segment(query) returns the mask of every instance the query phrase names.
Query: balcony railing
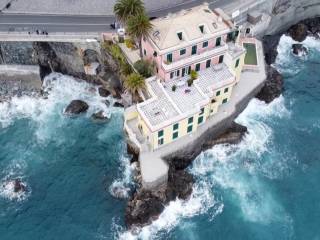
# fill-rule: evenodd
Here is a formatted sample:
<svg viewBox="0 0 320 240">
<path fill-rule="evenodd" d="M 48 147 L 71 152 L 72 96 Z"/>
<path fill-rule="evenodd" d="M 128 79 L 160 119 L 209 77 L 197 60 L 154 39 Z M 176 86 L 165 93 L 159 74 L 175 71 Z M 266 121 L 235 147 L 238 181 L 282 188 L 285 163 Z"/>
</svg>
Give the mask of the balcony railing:
<svg viewBox="0 0 320 240">
<path fill-rule="evenodd" d="M 213 49 L 199 53 L 195 54 L 179 60 L 169 63 L 166 61 L 163 62 L 162 66 L 165 71 L 169 71 L 173 69 L 177 68 L 194 63 L 196 63 L 202 60 L 215 55 L 228 49 L 228 45 L 224 42 L 221 42 L 221 45 L 213 48 Z"/>
</svg>

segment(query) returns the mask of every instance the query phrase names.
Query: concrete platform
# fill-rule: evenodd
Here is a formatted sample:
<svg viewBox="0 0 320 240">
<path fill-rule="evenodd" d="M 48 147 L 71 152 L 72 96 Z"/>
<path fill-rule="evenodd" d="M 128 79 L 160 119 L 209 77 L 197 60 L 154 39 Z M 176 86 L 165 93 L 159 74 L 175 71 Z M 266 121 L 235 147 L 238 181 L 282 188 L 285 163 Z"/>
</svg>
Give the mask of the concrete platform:
<svg viewBox="0 0 320 240">
<path fill-rule="evenodd" d="M 168 176 L 169 167 L 165 160 L 164 160 L 172 155 L 181 153 L 181 151 L 186 151 L 191 150 L 195 147 L 199 147 L 197 142 L 207 134 L 210 129 L 210 133 L 215 132 L 220 132 L 224 130 L 223 128 L 227 128 L 229 124 L 223 124 L 232 122 L 245 108 L 249 102 L 257 93 L 263 85 L 266 79 L 266 75 L 263 50 L 261 41 L 256 41 L 257 47 L 258 58 L 263 60 L 258 64 L 258 71 L 243 71 L 241 75 L 241 79 L 237 85 L 235 86 L 229 102 L 219 107 L 218 112 L 207 120 L 205 123 L 198 127 L 197 131 L 193 133 L 180 138 L 174 142 L 159 148 L 152 152 L 141 152 L 139 158 L 141 169 L 143 187 L 149 189 L 166 183 Z"/>
</svg>

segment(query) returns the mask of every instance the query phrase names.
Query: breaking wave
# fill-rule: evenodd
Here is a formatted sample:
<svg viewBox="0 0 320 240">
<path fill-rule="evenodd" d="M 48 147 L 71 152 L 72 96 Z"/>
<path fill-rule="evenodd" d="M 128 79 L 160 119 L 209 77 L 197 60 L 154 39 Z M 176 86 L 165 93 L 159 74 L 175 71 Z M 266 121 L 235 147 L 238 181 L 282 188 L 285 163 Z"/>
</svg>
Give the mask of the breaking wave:
<svg viewBox="0 0 320 240">
<path fill-rule="evenodd" d="M 279 154 L 270 145 L 273 133 L 271 127 L 269 127 L 270 119 L 277 121 L 282 118 L 289 118 L 291 113 L 285 108 L 283 96 L 281 96 L 268 105 L 256 99 L 253 99 L 243 113 L 237 118 L 237 122 L 248 127 L 248 133 L 240 144 L 236 145 L 217 145 L 210 149 L 200 154 L 195 160 L 189 170 L 197 178 L 190 199 L 186 201 L 178 200 L 170 202 L 158 219 L 150 225 L 140 229 L 136 229 L 132 232 L 117 229 L 117 238 L 122 239 L 154 239 L 164 234 L 168 233 L 185 219 L 202 214 L 207 214 L 210 221 L 214 221 L 215 217 L 223 212 L 224 206 L 223 197 L 215 192 L 219 188 L 233 195 L 238 199 L 244 218 L 250 221 L 258 221 L 262 223 L 279 220 L 283 216 L 278 213 L 285 214 L 282 208 L 257 179 L 256 175 L 262 175 L 268 178 L 279 178 L 284 173 L 287 166 L 285 161 L 275 161 L 271 158 L 268 160 L 258 160 L 264 154 L 271 151 L 275 154 Z"/>
</svg>

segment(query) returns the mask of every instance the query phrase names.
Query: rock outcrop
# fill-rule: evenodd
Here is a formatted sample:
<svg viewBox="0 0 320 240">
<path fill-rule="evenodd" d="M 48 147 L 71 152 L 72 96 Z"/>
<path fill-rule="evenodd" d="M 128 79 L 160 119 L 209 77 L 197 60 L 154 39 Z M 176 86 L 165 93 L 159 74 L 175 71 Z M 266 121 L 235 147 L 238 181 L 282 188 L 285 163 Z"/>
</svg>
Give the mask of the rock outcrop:
<svg viewBox="0 0 320 240">
<path fill-rule="evenodd" d="M 20 192 L 24 192 L 26 191 L 26 187 L 22 182 L 20 179 L 16 179 L 13 181 L 14 187 L 14 192 L 16 193 Z"/>
<path fill-rule="evenodd" d="M 209 148 L 216 144 L 226 143 L 235 144 L 240 142 L 247 130 L 247 128 L 238 124 L 233 122 L 232 126 L 226 131 L 218 137 L 212 139 L 207 141 L 202 145 L 197 146 L 197 150 L 194 155 L 185 155 L 180 158 L 175 157 L 166 159 L 169 164 L 168 182 L 166 186 L 161 186 L 156 189 L 151 190 L 141 189 L 141 188 L 136 191 L 130 199 L 127 205 L 125 213 L 125 219 L 126 225 L 130 228 L 137 226 L 141 227 L 150 223 L 158 217 L 169 202 L 178 199 L 187 200 L 192 193 L 193 185 L 195 180 L 191 174 L 186 169 L 200 152 Z M 132 148 L 127 149 L 135 153 L 137 158 L 138 156 Z"/>
<path fill-rule="evenodd" d="M 102 87 L 99 87 L 98 90 L 100 96 L 103 97 L 107 97 L 111 94 L 110 91 Z"/>
<path fill-rule="evenodd" d="M 102 110 L 101 110 L 97 112 L 93 114 L 92 113 L 91 119 L 95 122 L 103 123 L 108 121 L 109 119 L 105 112 Z"/>
<path fill-rule="evenodd" d="M 148 224 L 157 219 L 164 209 L 169 202 L 178 198 L 185 200 L 189 198 L 192 192 L 192 188 L 194 181 L 193 176 L 185 170 L 177 170 L 171 169 L 169 173 L 168 181 L 167 186 L 162 186 L 157 189 L 151 190 L 140 189 L 134 193 L 132 197 L 129 201 L 126 208 L 125 213 L 125 221 L 126 225 L 130 228 L 135 227 L 141 227 Z"/>
<path fill-rule="evenodd" d="M 284 87 L 283 86 L 283 78 L 281 74 L 273 67 L 268 65 L 266 68 L 267 68 L 267 79 L 264 86 L 256 97 L 260 100 L 264 101 L 264 102 L 268 103 L 272 102 L 275 98 L 279 97 L 283 91 Z"/>
<path fill-rule="evenodd" d="M 306 47 L 304 46 L 302 45 L 304 44 L 293 44 L 292 47 L 293 54 L 300 56 L 302 56 L 307 55 L 308 51 Z"/>
<path fill-rule="evenodd" d="M 66 114 L 70 114 L 75 115 L 73 114 L 78 114 L 86 112 L 89 107 L 89 105 L 85 102 L 81 100 L 72 100 L 70 104 L 66 107 L 65 112 Z"/>
<path fill-rule="evenodd" d="M 293 40 L 300 42 L 304 41 L 308 35 L 308 27 L 303 23 L 299 23 L 293 26 L 288 30 L 288 34 L 292 37 Z"/>
</svg>

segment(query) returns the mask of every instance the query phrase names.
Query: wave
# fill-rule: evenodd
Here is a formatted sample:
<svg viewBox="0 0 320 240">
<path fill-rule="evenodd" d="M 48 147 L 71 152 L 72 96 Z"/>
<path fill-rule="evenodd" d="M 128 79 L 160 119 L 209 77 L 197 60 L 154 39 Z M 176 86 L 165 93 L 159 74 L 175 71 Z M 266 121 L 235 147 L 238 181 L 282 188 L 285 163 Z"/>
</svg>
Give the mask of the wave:
<svg viewBox="0 0 320 240">
<path fill-rule="evenodd" d="M 286 169 L 286 163 L 281 161 L 266 160 L 257 161 L 263 155 L 271 151 L 269 144 L 273 134 L 272 128 L 267 124 L 271 124 L 270 119 L 275 122 L 281 119 L 290 117 L 290 113 L 285 106 L 284 98 L 281 96 L 268 105 L 256 99 L 251 100 L 248 106 L 244 111 L 235 121 L 248 127 L 248 132 L 242 142 L 237 145 L 217 145 L 210 149 L 200 154 L 194 161 L 189 170 L 196 178 L 196 182 L 193 188 L 193 192 L 189 200 L 185 201 L 180 200 L 172 201 L 165 209 L 158 219 L 151 224 L 140 229 L 136 229 L 132 232 L 117 228 L 116 238 L 123 239 L 155 239 L 163 234 L 167 234 L 185 219 L 201 214 L 207 214 L 210 221 L 214 221 L 215 217 L 223 212 L 224 206 L 223 197 L 215 191 L 219 188 L 235 196 L 237 200 L 235 204 L 239 204 L 244 218 L 249 221 L 258 222 L 266 224 L 272 221 L 279 221 L 285 218 L 286 224 L 288 218 L 281 206 L 264 187 L 262 182 L 258 180 L 257 176 L 261 175 L 270 179 L 282 177 L 283 169 Z"/>
<path fill-rule="evenodd" d="M 292 44 L 299 43 L 295 41 L 289 36 L 283 34 L 280 39 L 277 49 L 278 54 L 274 65 L 280 72 L 286 74 L 290 75 L 294 75 L 300 72 L 305 66 L 305 64 L 301 64 L 301 62 L 308 61 L 312 61 L 313 56 L 319 54 L 320 50 L 320 40 L 313 37 L 309 36 L 301 43 L 308 49 L 308 54 L 299 57 L 295 56 L 292 52 Z"/>
<path fill-rule="evenodd" d="M 62 129 L 67 124 L 66 117 L 62 114 L 66 106 L 74 99 L 80 99 L 85 101 L 89 104 L 89 108 L 85 116 L 89 117 L 96 112 L 102 110 L 109 116 L 113 113 L 123 111 L 118 108 L 110 107 L 107 106 L 106 101 L 107 99 L 110 103 L 111 107 L 114 100 L 112 97 L 105 98 L 100 96 L 98 92 L 98 87 L 90 84 L 84 81 L 75 79 L 75 78 L 57 73 L 52 73 L 44 79 L 43 87 L 45 92 L 49 92 L 47 98 L 38 98 L 26 96 L 18 97 L 13 97 L 10 102 L 0 103 L 0 127 L 5 128 L 11 125 L 15 121 L 19 119 L 29 119 L 36 124 L 37 130 L 34 132 L 37 138 L 41 143 L 53 137 L 55 137 L 57 141 L 64 141 L 59 137 L 63 134 L 57 134 L 57 129 Z"/>
</svg>

